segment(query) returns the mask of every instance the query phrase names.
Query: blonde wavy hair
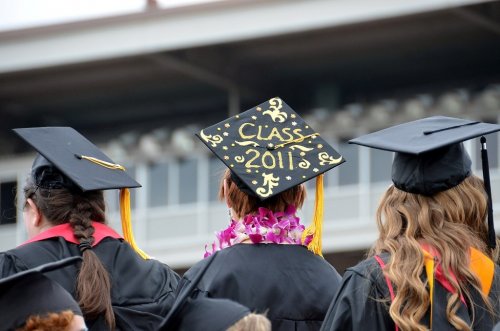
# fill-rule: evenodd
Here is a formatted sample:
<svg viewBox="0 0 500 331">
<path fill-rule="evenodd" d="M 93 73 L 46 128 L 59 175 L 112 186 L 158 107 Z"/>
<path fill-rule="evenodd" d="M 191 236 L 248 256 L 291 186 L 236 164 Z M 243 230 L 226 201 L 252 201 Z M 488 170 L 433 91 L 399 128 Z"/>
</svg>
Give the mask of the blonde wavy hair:
<svg viewBox="0 0 500 331">
<path fill-rule="evenodd" d="M 227 331 L 271 331 L 272 327 L 271 323 L 265 314 L 250 313 L 227 329 Z"/>
<path fill-rule="evenodd" d="M 396 295 L 390 305 L 389 312 L 392 319 L 402 330 L 414 330 L 423 331 L 429 329 L 420 323 L 430 304 L 430 298 L 424 282 L 420 278 L 424 268 L 424 259 L 420 243 L 430 244 L 440 255 L 444 275 L 456 291 L 449 297 L 446 310 L 448 321 L 458 330 L 471 330 L 471 327 L 455 314 L 460 306 L 460 296 L 463 295 L 468 301 L 472 302 L 468 289 L 473 288 L 482 294 L 479 280 L 469 268 L 469 251 L 471 247 L 476 248 L 495 261 L 498 261 L 498 248 L 492 252 L 486 245 L 488 233 L 486 221 L 487 211 L 487 197 L 482 180 L 475 176 L 470 176 L 457 186 L 431 196 L 408 193 L 391 186 L 386 192 L 378 208 L 376 215 L 380 236 L 368 255 L 373 256 L 385 252 L 390 254 L 390 259 L 383 271 L 395 287 Z M 483 296 L 483 300 L 490 313 L 495 314 L 488 298 Z M 457 278 L 450 277 L 452 272 Z"/>
</svg>

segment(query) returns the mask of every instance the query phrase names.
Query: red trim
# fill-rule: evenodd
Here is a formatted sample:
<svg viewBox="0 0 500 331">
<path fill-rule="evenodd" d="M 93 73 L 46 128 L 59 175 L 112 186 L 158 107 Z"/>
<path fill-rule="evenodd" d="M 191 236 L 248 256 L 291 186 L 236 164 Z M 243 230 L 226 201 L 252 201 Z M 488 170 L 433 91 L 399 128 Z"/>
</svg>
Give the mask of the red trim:
<svg viewBox="0 0 500 331">
<path fill-rule="evenodd" d="M 392 284 L 392 283 L 387 275 L 384 274 L 385 279 L 390 293 L 391 301 L 392 302 L 393 302 L 395 297 L 394 290 Z M 374 256 L 374 257 L 380 266 L 382 270 L 385 268 L 385 264 L 381 257 L 377 255 Z M 398 331 L 399 331 L 398 325 L 395 322 L 395 330 Z"/>
<path fill-rule="evenodd" d="M 75 237 L 72 229 L 69 223 L 59 225 L 55 226 L 37 235 L 23 243 L 20 246 L 30 243 L 44 240 L 57 237 L 62 237 L 68 242 L 76 244 L 79 244 L 79 241 Z M 98 222 L 91 222 L 95 230 L 93 235 L 94 239 L 92 246 L 99 244 L 103 239 L 109 237 L 117 239 L 122 239 L 122 237 L 112 229 L 106 225 Z"/>
</svg>

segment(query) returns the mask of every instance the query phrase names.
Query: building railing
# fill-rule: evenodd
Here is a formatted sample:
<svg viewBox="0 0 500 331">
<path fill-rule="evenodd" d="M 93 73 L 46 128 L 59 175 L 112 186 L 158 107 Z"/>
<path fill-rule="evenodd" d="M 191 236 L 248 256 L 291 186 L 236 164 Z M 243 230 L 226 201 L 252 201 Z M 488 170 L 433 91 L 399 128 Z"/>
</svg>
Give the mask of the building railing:
<svg viewBox="0 0 500 331">
<path fill-rule="evenodd" d="M 132 190 L 133 208 L 132 218 L 136 240 L 139 246 L 151 255 L 174 267 L 183 267 L 188 266 L 202 258 L 205 244 L 210 243 L 215 239 L 214 232 L 225 227 L 229 222 L 226 204 L 217 200 L 218 182 L 223 169 L 221 161 L 212 159 L 205 153 L 192 158 L 197 167 L 190 165 L 191 177 L 186 178 L 190 173 L 181 176 L 182 170 L 178 170 L 188 161 L 176 159 L 164 162 L 173 171 L 158 177 L 154 176 L 158 171 L 155 166 L 147 163 L 140 163 L 127 167 L 144 187 Z M 372 149 L 354 147 L 356 156 L 340 167 L 327 173 L 326 178 L 323 248 L 325 252 L 342 251 L 368 248 L 376 238 L 377 232 L 374 217 L 376 208 L 383 193 L 390 184 L 389 174 L 392 157 L 390 153 L 379 155 Z M 27 239 L 22 218 L 22 209 L 24 201 L 22 194 L 17 194 L 17 223 L 0 225 L 0 251 L 6 250 L 20 244 Z M 16 181 L 18 192 L 21 192 L 34 155 L 0 161 L 0 182 Z M 491 169 L 492 187 L 497 228 L 500 229 L 500 168 L 498 168 L 498 153 L 492 153 L 493 158 L 489 162 L 496 166 Z M 120 232 L 120 216 L 118 212 L 118 190 L 106 191 L 108 211 L 108 220 L 111 226 Z M 309 189 L 309 194 L 303 209 L 299 214 L 306 225 L 310 222 L 313 211 L 314 189 Z M 345 183 L 340 179 L 342 167 L 352 167 L 358 170 L 356 183 Z M 478 160 L 478 146 L 470 141 L 465 144 L 473 158 L 474 169 L 480 167 Z M 156 188 L 161 186 L 165 191 L 164 200 L 153 198 Z M 381 174 L 373 170 L 378 168 L 385 170 Z M 305 186 L 313 188 L 313 180 Z M 498 141 L 498 137 L 494 136 L 490 141 Z M 164 180 L 158 184 L 159 177 Z M 480 171 L 474 171 L 480 176 Z"/>
</svg>

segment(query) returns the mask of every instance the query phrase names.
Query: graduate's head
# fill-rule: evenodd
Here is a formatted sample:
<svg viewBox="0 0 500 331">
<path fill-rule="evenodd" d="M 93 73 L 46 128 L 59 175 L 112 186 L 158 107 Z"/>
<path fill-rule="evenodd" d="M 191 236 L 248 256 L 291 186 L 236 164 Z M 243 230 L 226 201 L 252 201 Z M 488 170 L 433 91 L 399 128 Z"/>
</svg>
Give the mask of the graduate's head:
<svg viewBox="0 0 500 331">
<path fill-rule="evenodd" d="M 220 197 L 226 200 L 239 218 L 256 211 L 260 207 L 266 207 L 274 211 L 284 211 L 289 204 L 301 209 L 305 195 L 304 182 L 316 178 L 316 196 L 313 221 L 303 234 L 303 238 L 310 235 L 314 238 L 308 245 L 308 249 L 321 256 L 321 235 L 323 212 L 323 173 L 345 162 L 344 158 L 334 149 L 289 106 L 281 99 L 276 97 L 200 131 L 197 135 L 200 139 L 228 168 L 221 184 Z"/>
<path fill-rule="evenodd" d="M 130 195 L 129 188 L 141 187 L 126 171 L 125 167 L 115 163 L 108 157 L 95 145 L 74 129 L 69 127 L 38 127 L 31 128 L 14 129 L 15 133 L 37 150 L 38 154 L 33 163 L 29 179 L 25 191 L 25 196 L 35 196 L 39 190 L 45 194 L 38 195 L 40 207 L 50 207 L 50 211 L 55 211 L 55 215 L 48 216 L 49 208 L 45 208 L 44 213 L 50 221 L 58 223 L 69 222 L 76 229 L 74 222 L 87 223 L 78 225 L 88 229 L 91 221 L 104 222 L 104 213 L 103 190 L 120 189 L 120 210 L 122 218 L 122 227 L 124 238 L 143 258 L 147 258 L 146 254 L 137 247 L 134 241 L 130 217 Z M 59 193 L 62 194 L 53 205 L 43 206 L 41 200 Z M 68 210 L 64 206 L 69 204 L 72 208 L 72 217 L 68 218 Z M 92 237 L 83 237 L 84 241 L 92 243 Z"/>
<path fill-rule="evenodd" d="M 305 185 L 301 184 L 297 185 L 271 197 L 263 201 L 250 192 L 243 190 L 238 187 L 237 181 L 229 169 L 226 169 L 222 177 L 219 189 L 219 199 L 226 202 L 229 208 L 233 210 L 237 218 L 241 218 L 246 215 L 256 213 L 258 212 L 258 208 L 263 207 L 273 211 L 274 212 L 282 212 L 286 210 L 287 206 L 291 205 L 298 209 L 302 208 L 306 195 L 306 190 Z"/>
<path fill-rule="evenodd" d="M 91 221 L 105 223 L 105 204 L 103 191 L 88 191 L 84 192 L 77 189 L 72 189 L 62 186 L 49 188 L 37 184 L 30 174 L 23 189 L 25 201 L 23 211 L 23 216 L 30 239 L 45 228 L 46 224 L 57 225 L 65 223 L 70 223 L 73 225 L 82 224 L 85 225 L 75 228 L 76 232 L 88 230 Z M 45 174 L 50 171 L 53 174 L 59 172 L 51 166 L 48 166 L 43 170 Z M 77 237 L 84 236 L 86 234 L 78 234 Z M 38 155 L 37 160 L 42 157 Z"/>
<path fill-rule="evenodd" d="M 480 136 L 483 171 L 483 177 L 485 181 L 484 189 L 488 197 L 486 206 L 478 202 L 480 208 L 485 208 L 488 216 L 488 235 L 485 241 L 492 250 L 496 245 L 490 189 L 489 172 L 485 135 L 500 130 L 500 125 L 441 116 L 434 116 L 398 125 L 353 139 L 349 142 L 365 146 L 395 152 L 392 168 L 392 180 L 396 188 L 403 192 L 419 196 L 417 201 L 428 201 L 423 197 L 429 197 L 437 199 L 437 196 L 444 196 L 443 192 L 452 192 L 472 174 L 470 157 L 464 147 L 462 142 Z M 448 221 L 460 223 L 460 215 L 453 214 Z M 475 194 L 473 199 L 463 196 L 463 205 L 477 200 Z"/>
<path fill-rule="evenodd" d="M 18 331 L 39 330 L 72 331 L 87 331 L 80 307 L 73 297 L 58 283 L 45 276 L 44 273 L 69 266 L 79 262 L 82 258 L 72 257 L 66 259 L 42 265 L 7 277 L 0 280 L 0 308 L 3 312 L 0 316 L 0 323 L 2 330 L 14 330 Z"/>
<path fill-rule="evenodd" d="M 200 281 L 201 281 L 213 262 L 217 257 L 217 253 L 207 258 L 205 263 L 192 278 L 191 282 L 184 287 L 180 289 L 175 302 L 164 319 L 159 328 L 160 331 L 172 330 L 183 331 L 203 331 L 207 330 L 222 331 L 271 331 L 271 324 L 268 318 L 263 314 L 252 313 L 249 308 L 237 302 L 223 298 L 210 298 L 204 296 L 196 290 Z"/>
<path fill-rule="evenodd" d="M 69 310 L 58 312 L 52 312 L 45 315 L 32 315 L 28 317 L 24 326 L 15 331 L 36 331 L 40 330 L 61 331 L 86 331 L 88 330 L 85 324 L 83 317 L 74 313 L 73 311 Z"/>
<path fill-rule="evenodd" d="M 250 313 L 238 321 L 227 329 L 227 331 L 271 331 L 272 329 L 271 322 L 266 316 L 262 314 Z"/>
<path fill-rule="evenodd" d="M 215 298 L 199 297 L 194 299 L 188 298 L 183 304 L 182 308 L 171 320 L 169 327 L 164 330 L 193 331 L 216 330 L 221 331 L 271 331 L 271 323 L 267 317 L 263 314 L 252 313 L 248 308 L 234 301 L 220 298 Z"/>
</svg>

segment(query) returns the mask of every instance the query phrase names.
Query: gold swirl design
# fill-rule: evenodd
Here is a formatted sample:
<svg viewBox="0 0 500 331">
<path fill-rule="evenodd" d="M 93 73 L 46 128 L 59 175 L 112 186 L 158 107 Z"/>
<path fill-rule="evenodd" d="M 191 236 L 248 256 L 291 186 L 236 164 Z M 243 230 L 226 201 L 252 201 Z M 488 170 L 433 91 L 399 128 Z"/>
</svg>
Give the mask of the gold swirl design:
<svg viewBox="0 0 500 331">
<path fill-rule="evenodd" d="M 299 164 L 298 164 L 300 168 L 304 169 L 308 169 L 310 167 L 311 163 L 306 159 L 302 159 L 300 163 L 299 161 Z"/>
<path fill-rule="evenodd" d="M 263 186 L 256 189 L 256 193 L 260 195 L 259 196 L 263 197 L 267 197 L 271 195 L 273 193 L 272 189 L 277 186 L 279 185 L 279 177 L 274 177 L 273 173 L 267 174 L 263 173 L 262 175 L 264 179 Z"/>
<path fill-rule="evenodd" d="M 322 152 L 318 154 L 318 158 L 320 161 L 320 165 L 326 165 L 324 164 L 333 165 L 340 163 L 342 160 L 342 156 L 336 159 L 328 154 L 327 152 Z"/>
<path fill-rule="evenodd" d="M 289 141 L 279 144 L 275 146 L 275 149 L 284 147 L 285 146 L 294 143 L 299 143 L 303 141 L 308 138 L 312 138 L 315 139 L 315 138 L 320 135 L 318 133 L 315 133 L 302 137 Z"/>
<path fill-rule="evenodd" d="M 314 149 L 315 148 L 310 148 L 300 145 L 293 145 L 288 147 L 293 150 L 298 149 L 305 152 L 308 152 Z"/>
<path fill-rule="evenodd" d="M 269 102 L 270 106 L 268 110 L 264 111 L 262 114 L 266 115 L 270 115 L 273 121 L 273 122 L 277 122 L 282 123 L 287 119 L 288 114 L 286 112 L 282 112 L 279 110 L 283 107 L 282 103 L 283 103 L 281 99 L 277 98 L 274 98 L 269 100 Z"/>
<path fill-rule="evenodd" d="M 245 157 L 243 156 L 238 156 L 240 155 L 234 157 L 235 161 L 239 163 L 243 163 L 245 161 Z"/>
<path fill-rule="evenodd" d="M 211 145 L 213 147 L 215 147 L 223 141 L 223 138 L 219 135 L 206 135 L 201 129 L 200 134 L 201 138 Z"/>
<path fill-rule="evenodd" d="M 257 143 L 253 141 L 245 141 L 241 142 L 239 141 L 235 141 L 235 143 L 241 146 L 248 146 L 250 145 L 254 147 L 258 147 L 261 146 Z"/>
</svg>

